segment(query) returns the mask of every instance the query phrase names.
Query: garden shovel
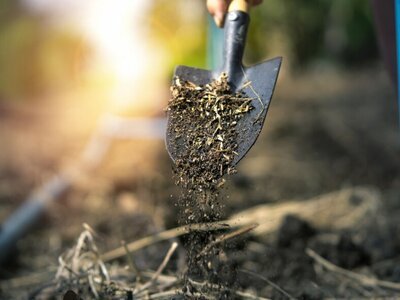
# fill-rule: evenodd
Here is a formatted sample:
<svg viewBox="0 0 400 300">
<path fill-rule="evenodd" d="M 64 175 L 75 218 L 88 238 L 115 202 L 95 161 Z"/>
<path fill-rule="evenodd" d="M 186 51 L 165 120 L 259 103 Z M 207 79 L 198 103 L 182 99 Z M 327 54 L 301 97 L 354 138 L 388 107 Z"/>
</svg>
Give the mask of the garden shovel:
<svg viewBox="0 0 400 300">
<path fill-rule="evenodd" d="M 214 70 L 208 70 L 184 66 L 177 66 L 174 75 L 185 81 L 189 81 L 197 85 L 204 85 L 216 80 L 224 71 L 228 76 L 229 84 L 233 92 L 241 90 L 247 97 L 252 98 L 252 105 L 254 108 L 244 115 L 236 126 L 237 130 L 237 141 L 238 147 L 236 151 L 238 154 L 233 161 L 234 166 L 242 159 L 253 145 L 260 133 L 263 126 L 277 79 L 282 59 L 281 57 L 274 58 L 249 67 L 243 66 L 242 61 L 249 22 L 249 5 L 247 1 L 243 0 L 233 0 L 229 7 L 225 22 L 224 31 L 224 41 L 222 66 Z M 172 129 L 171 119 L 168 114 L 168 120 L 166 138 L 167 151 L 174 162 L 182 150 L 184 150 L 185 145 L 179 142 Z"/>
</svg>

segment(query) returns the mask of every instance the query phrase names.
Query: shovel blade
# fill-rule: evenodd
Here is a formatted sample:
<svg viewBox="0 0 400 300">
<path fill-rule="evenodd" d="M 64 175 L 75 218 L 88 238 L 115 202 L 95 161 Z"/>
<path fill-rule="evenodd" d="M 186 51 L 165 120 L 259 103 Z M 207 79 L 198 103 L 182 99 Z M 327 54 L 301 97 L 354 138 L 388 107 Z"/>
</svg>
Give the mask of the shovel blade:
<svg viewBox="0 0 400 300">
<path fill-rule="evenodd" d="M 174 73 L 174 77 L 178 77 L 182 80 L 187 81 L 189 81 L 197 85 L 204 85 L 214 80 L 213 72 L 212 71 L 203 69 L 190 67 L 186 66 L 177 66 Z"/>
<path fill-rule="evenodd" d="M 281 64 L 282 58 L 278 57 L 247 68 L 243 68 L 244 74 L 241 81 L 233 83 L 236 91 L 242 89 L 242 92 L 252 99 L 252 104 L 254 108 L 248 113 L 243 115 L 237 125 L 237 142 L 238 146 L 237 151 L 238 155 L 234 159 L 233 164 L 237 164 L 247 153 L 256 141 L 263 127 L 275 87 Z M 247 86 L 243 89 L 241 88 Z"/>
<path fill-rule="evenodd" d="M 262 129 L 277 80 L 282 58 L 278 57 L 250 67 L 242 67 L 240 73 L 230 78 L 228 76 L 229 84 L 234 92 L 241 90 L 245 95 L 253 99 L 252 104 L 254 108 L 249 112 L 243 115 L 237 125 L 237 142 L 238 146 L 237 151 L 238 155 L 234 159 L 233 164 L 236 165 L 246 154 L 254 144 Z M 209 83 L 218 78 L 224 70 L 212 71 L 184 66 L 178 66 L 173 74 L 182 80 L 189 81 L 197 85 L 204 85 Z M 170 121 L 171 119 L 168 117 L 167 131 L 166 136 L 166 149 L 174 162 L 180 152 L 185 146 L 174 135 Z"/>
</svg>

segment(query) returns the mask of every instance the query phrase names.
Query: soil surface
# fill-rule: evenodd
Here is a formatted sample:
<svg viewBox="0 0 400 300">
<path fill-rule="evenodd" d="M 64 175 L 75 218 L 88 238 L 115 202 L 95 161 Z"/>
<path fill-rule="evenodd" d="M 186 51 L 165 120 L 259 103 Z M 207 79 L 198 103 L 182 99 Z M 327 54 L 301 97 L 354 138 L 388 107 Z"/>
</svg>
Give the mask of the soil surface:
<svg viewBox="0 0 400 300">
<path fill-rule="evenodd" d="M 328 70 L 309 72 L 290 78 L 283 72 L 279 80 L 263 131 L 255 146 L 238 166 L 238 174 L 230 176 L 221 194 L 225 218 L 255 206 L 305 202 L 312 198 L 334 192 L 362 187 L 379 197 L 379 207 L 357 224 L 342 219 L 319 226 L 322 213 L 306 219 L 296 214 L 287 214 L 279 223 L 276 230 L 267 234 L 246 233 L 225 242 L 218 269 L 232 288 L 245 293 L 273 299 L 302 299 L 395 297 L 400 294 L 400 171 L 398 133 L 394 90 L 383 68 L 377 67 L 348 72 Z M 103 164 L 95 171 L 74 181 L 73 187 L 60 199 L 52 204 L 31 233 L 21 240 L 7 265 L 1 267 L 0 295 L 1 299 L 24 299 L 43 289 L 54 277 L 59 265 L 58 257 L 75 245 L 85 222 L 92 228 L 99 254 L 121 246 L 121 240 L 129 242 L 178 226 L 179 208 L 174 205 L 179 194 L 172 177 L 171 163 L 162 140 L 119 140 L 114 142 Z M 61 170 L 76 163 L 101 111 L 91 106 L 90 96 L 75 95 L 77 100 L 67 102 L 63 99 L 43 99 L 30 106 L 22 104 L 15 105 L 5 102 L 0 104 L 0 137 L 2 144 L 0 155 L 0 219 L 4 220 L 32 191 Z M 184 272 L 186 260 L 181 237 L 152 245 L 134 252 L 135 263 L 140 271 L 157 270 L 174 240 L 179 246 L 162 274 L 176 277 Z M 105 263 L 108 269 L 129 267 L 127 256 Z M 226 290 L 225 299 L 245 298 Z M 350 200 L 357 206 L 363 199 L 354 198 Z M 66 287 L 58 295 L 67 293 Z M 272 217 L 265 214 L 265 221 Z"/>
</svg>

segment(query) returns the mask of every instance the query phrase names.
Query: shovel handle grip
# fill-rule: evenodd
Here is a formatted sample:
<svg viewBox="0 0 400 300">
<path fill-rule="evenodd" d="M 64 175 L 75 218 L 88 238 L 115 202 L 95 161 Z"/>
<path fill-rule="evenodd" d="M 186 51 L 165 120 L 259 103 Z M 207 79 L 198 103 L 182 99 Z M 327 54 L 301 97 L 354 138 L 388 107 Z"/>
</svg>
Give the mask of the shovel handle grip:
<svg viewBox="0 0 400 300">
<path fill-rule="evenodd" d="M 252 0 L 232 0 L 229 6 L 228 11 L 228 12 L 237 11 L 241 11 L 247 13 L 248 13 L 250 8 L 250 3 L 248 2 Z"/>
<path fill-rule="evenodd" d="M 224 37 L 223 64 L 222 71 L 226 73 L 231 83 L 235 82 L 240 79 L 243 75 L 243 68 L 242 61 L 246 40 L 247 30 L 250 22 L 250 18 L 249 13 L 238 10 L 229 11 L 226 17 L 224 31 Z"/>
</svg>

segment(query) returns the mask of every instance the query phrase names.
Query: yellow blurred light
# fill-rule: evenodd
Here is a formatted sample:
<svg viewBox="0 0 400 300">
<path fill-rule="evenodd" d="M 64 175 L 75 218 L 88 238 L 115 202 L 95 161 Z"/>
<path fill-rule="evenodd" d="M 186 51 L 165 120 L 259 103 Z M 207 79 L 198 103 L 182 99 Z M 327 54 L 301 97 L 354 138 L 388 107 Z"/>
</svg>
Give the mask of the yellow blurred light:
<svg viewBox="0 0 400 300">
<path fill-rule="evenodd" d="M 154 110 L 154 104 L 158 102 L 157 99 L 148 99 L 156 96 L 153 92 L 149 93 L 148 85 L 149 81 L 157 82 L 162 68 L 162 53 L 159 48 L 153 45 L 146 26 L 146 15 L 151 1 L 145 0 L 123 0 L 117 1 L 99 0 L 89 2 L 86 19 L 82 20 L 82 24 L 97 53 L 96 63 L 105 64 L 111 73 L 114 80 L 111 94 L 112 110 L 119 112 L 134 111 L 141 113 Z"/>
</svg>

